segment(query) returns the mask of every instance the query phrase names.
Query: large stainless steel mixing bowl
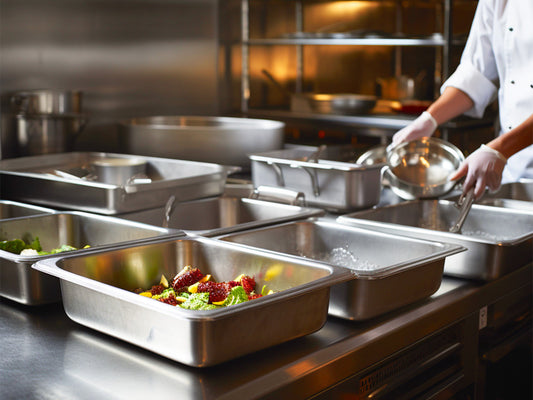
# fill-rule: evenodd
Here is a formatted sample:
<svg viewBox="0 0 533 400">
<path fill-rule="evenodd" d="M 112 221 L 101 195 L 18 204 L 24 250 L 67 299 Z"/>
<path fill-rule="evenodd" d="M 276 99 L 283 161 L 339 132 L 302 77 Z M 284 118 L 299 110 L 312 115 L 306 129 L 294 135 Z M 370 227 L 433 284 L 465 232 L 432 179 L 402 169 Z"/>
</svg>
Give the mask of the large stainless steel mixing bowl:
<svg viewBox="0 0 533 400">
<path fill-rule="evenodd" d="M 131 154 L 208 162 L 226 165 L 234 165 L 248 168 L 250 164 L 248 154 L 264 152 L 283 148 L 285 123 L 269 120 L 226 117 L 192 116 L 153 116 L 151 117 L 137 118 L 121 122 L 119 128 L 120 141 L 125 147 L 125 151 Z"/>
<path fill-rule="evenodd" d="M 418 198 L 433 198 L 438 197 L 452 190 L 457 182 L 449 180 L 450 174 L 455 171 L 464 160 L 464 155 L 457 147 L 446 141 L 436 138 L 423 138 L 423 139 L 405 142 L 391 148 L 387 152 L 387 161 L 388 167 L 384 172 L 394 193 L 404 199 L 410 200 Z"/>
</svg>

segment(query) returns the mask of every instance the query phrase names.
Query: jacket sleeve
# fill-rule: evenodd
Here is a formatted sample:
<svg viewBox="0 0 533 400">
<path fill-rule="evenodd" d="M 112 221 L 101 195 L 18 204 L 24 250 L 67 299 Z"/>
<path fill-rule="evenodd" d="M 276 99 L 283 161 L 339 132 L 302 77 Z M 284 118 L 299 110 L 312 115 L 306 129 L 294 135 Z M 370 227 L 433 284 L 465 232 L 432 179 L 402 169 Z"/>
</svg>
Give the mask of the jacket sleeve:
<svg viewBox="0 0 533 400">
<path fill-rule="evenodd" d="M 494 0 L 480 0 L 477 7 L 466 45 L 461 57 L 460 63 L 456 70 L 444 83 L 440 89 L 442 93 L 446 87 L 452 86 L 466 93 L 474 103 L 474 107 L 464 114 L 478 118 L 482 117 L 486 107 L 494 101 L 497 95 L 497 91 L 498 73 L 492 44 L 493 24 L 499 22 L 494 20 Z"/>
</svg>

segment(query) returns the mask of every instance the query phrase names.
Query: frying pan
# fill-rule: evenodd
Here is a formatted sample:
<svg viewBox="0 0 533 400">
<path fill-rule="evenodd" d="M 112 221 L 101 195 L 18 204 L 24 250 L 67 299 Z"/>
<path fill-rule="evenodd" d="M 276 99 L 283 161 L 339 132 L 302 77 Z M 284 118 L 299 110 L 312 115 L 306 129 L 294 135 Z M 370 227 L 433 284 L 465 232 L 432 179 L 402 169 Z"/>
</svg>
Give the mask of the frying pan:
<svg viewBox="0 0 533 400">
<path fill-rule="evenodd" d="M 281 92 L 291 99 L 291 111 L 298 112 L 313 112 L 327 114 L 340 114 L 344 115 L 355 114 L 365 114 L 371 111 L 377 103 L 377 96 L 367 95 L 363 95 L 344 93 L 337 94 L 317 93 L 291 93 L 285 88 L 267 71 L 263 68 L 262 72 Z"/>
</svg>

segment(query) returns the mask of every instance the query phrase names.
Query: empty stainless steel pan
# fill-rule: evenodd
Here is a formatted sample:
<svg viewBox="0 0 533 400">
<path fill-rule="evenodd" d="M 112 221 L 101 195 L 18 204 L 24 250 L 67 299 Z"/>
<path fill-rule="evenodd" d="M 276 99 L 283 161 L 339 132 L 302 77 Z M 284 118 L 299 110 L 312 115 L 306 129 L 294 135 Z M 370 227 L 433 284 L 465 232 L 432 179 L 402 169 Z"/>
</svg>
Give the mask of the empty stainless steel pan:
<svg viewBox="0 0 533 400">
<path fill-rule="evenodd" d="M 121 121 L 119 125 L 119 136 L 125 152 L 132 154 L 189 160 L 208 162 L 226 165 L 249 167 L 248 154 L 279 149 L 283 148 L 285 123 L 270 120 L 242 118 L 199 116 L 152 116 Z"/>
<path fill-rule="evenodd" d="M 445 258 L 464 250 L 462 246 L 419 240 L 352 227 L 325 220 L 308 220 L 288 223 L 225 235 L 217 238 L 224 241 L 255 247 L 278 253 L 284 253 L 350 269 L 354 276 L 351 281 L 332 286 L 329 313 L 342 318 L 356 320 L 369 319 L 430 296 L 440 287 Z"/>
<path fill-rule="evenodd" d="M 446 275 L 479 280 L 493 280 L 519 268 L 533 260 L 533 214 L 528 212 L 473 204 L 460 233 L 450 233 L 449 229 L 457 219 L 460 211 L 453 202 L 445 200 L 431 200 L 427 199 L 404 202 L 394 205 L 356 212 L 338 217 L 338 222 L 392 234 L 459 244 L 467 248 L 465 252 L 447 258 L 444 269 Z"/>
<path fill-rule="evenodd" d="M 315 162 L 305 161 L 315 151 L 311 149 L 294 148 L 249 155 L 252 162 L 252 180 L 255 188 L 262 186 L 286 188 L 304 194 L 306 203 L 311 206 L 315 206 L 336 212 L 342 212 L 374 206 L 379 202 L 381 191 L 381 171 L 382 165 L 365 165 L 319 159 Z"/>
<path fill-rule="evenodd" d="M 280 203 L 225 195 L 216 197 L 185 202 L 174 202 L 166 211 L 165 207 L 118 215 L 118 217 L 159 226 L 166 226 L 184 231 L 189 234 L 207 236 L 219 235 L 231 232 L 244 230 L 260 226 L 317 216 L 324 214 L 324 210 Z"/>
</svg>

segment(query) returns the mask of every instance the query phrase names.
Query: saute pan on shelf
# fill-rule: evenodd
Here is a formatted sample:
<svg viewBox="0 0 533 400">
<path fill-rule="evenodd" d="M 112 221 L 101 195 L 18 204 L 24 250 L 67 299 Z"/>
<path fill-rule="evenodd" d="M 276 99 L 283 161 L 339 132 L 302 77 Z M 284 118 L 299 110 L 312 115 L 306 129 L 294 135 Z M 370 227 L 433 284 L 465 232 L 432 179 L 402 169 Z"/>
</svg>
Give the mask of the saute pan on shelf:
<svg viewBox="0 0 533 400">
<path fill-rule="evenodd" d="M 275 84 L 278 89 L 291 99 L 291 111 L 298 112 L 313 112 L 327 114 L 340 114 L 344 115 L 357 114 L 367 114 L 374 108 L 377 102 L 377 97 L 372 95 L 368 95 L 345 93 L 330 94 L 328 93 L 291 93 L 284 87 L 267 71 L 263 69 L 262 72 L 271 82 Z"/>
</svg>

